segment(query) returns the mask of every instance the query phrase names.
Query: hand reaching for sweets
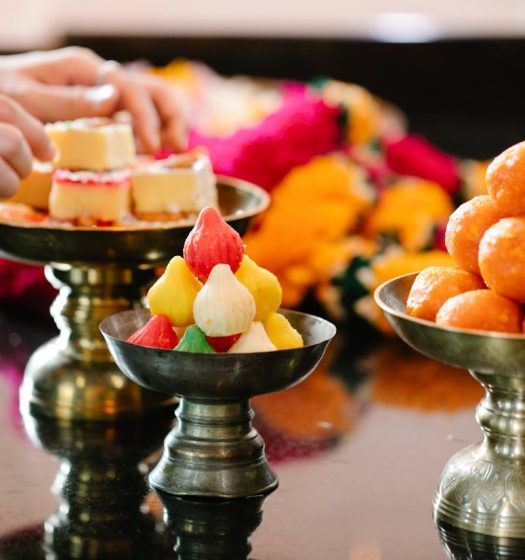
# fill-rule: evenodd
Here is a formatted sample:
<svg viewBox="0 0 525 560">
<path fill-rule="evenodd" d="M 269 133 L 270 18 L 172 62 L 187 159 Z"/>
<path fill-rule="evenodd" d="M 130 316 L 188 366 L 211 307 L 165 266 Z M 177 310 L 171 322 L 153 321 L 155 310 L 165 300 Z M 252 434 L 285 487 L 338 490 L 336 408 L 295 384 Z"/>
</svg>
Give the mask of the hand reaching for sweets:
<svg viewBox="0 0 525 560">
<path fill-rule="evenodd" d="M 5 96 L 0 95 L 0 197 L 6 197 L 15 193 L 18 188 L 19 180 L 29 175 L 32 169 L 33 155 L 42 160 L 51 160 L 55 154 L 54 147 L 46 134 L 42 123 L 28 113 L 17 103 Z"/>
<path fill-rule="evenodd" d="M 103 117 L 110 116 L 119 110 L 126 110 L 131 114 L 139 146 L 147 152 L 155 152 L 162 148 L 178 150 L 185 148 L 187 127 L 182 102 L 175 88 L 152 76 L 125 69 L 113 61 L 106 61 L 88 49 L 77 47 L 69 47 L 52 51 L 36 52 L 0 57 L 0 92 L 11 97 L 35 117 L 44 122 L 67 120 L 82 117 Z"/>
</svg>

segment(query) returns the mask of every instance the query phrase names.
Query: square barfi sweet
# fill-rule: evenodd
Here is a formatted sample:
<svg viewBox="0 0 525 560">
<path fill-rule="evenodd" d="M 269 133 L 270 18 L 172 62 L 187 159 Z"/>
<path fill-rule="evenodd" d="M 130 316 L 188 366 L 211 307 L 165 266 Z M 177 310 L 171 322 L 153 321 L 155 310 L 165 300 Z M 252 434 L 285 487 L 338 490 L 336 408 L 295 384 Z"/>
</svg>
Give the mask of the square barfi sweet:
<svg viewBox="0 0 525 560">
<path fill-rule="evenodd" d="M 142 219 L 167 219 L 197 214 L 205 206 L 217 206 L 217 196 L 216 179 L 208 156 L 204 151 L 197 149 L 184 154 L 172 155 L 165 159 L 154 161 L 149 160 L 140 164 L 133 170 L 131 182 L 132 202 L 136 216 Z"/>
<path fill-rule="evenodd" d="M 21 181 L 17 192 L 12 196 L 4 200 L 7 202 L 13 202 L 28 205 L 36 209 L 43 210 L 47 210 L 49 206 L 49 197 L 51 189 L 54 169 L 51 164 L 34 160 L 31 174 L 26 178 Z"/>
<path fill-rule="evenodd" d="M 86 171 L 74 172 L 67 170 L 57 170 L 53 177 L 49 208 L 50 217 L 63 221 L 69 221 L 77 225 L 113 225 L 121 223 L 130 213 L 130 180 L 129 173 L 125 171 L 117 171 L 105 173 L 98 173 Z"/>
<path fill-rule="evenodd" d="M 97 171 L 112 170 L 127 167 L 133 164 L 135 160 L 135 147 L 132 128 L 129 123 L 114 121 L 110 119 L 90 118 L 46 124 L 46 130 L 47 134 L 57 147 L 59 154 L 56 162 L 56 167 L 64 169 L 77 170 L 90 170 Z"/>
</svg>

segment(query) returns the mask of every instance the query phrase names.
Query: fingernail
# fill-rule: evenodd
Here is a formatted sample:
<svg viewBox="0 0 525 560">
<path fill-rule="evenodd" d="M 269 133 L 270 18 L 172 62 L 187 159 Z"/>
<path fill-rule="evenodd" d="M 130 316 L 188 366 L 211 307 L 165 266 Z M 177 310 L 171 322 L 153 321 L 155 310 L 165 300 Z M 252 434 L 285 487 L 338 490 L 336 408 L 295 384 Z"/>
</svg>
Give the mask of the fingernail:
<svg viewBox="0 0 525 560">
<path fill-rule="evenodd" d="M 88 88 L 85 95 L 86 100 L 91 104 L 96 106 L 101 105 L 113 98 L 117 95 L 117 89 L 113 85 L 109 84 L 104 84 L 104 85 Z"/>
</svg>

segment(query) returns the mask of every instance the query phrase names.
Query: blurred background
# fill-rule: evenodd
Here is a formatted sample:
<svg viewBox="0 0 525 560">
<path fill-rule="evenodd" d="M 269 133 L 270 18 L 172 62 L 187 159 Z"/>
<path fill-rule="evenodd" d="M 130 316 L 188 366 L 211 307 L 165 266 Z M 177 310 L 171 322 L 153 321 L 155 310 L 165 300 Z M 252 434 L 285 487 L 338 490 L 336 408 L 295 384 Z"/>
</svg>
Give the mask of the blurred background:
<svg viewBox="0 0 525 560">
<path fill-rule="evenodd" d="M 307 3 L 297 0 L 273 0 L 247 3 L 241 0 L 179 2 L 171 0 L 91 0 L 87 2 L 73 2 L 66 0 L 2 0 L 2 16 L 0 20 L 0 51 L 7 52 L 79 44 L 91 47 L 107 58 L 127 61 L 145 59 L 160 66 L 177 57 L 201 60 L 218 72 L 228 75 L 238 74 L 307 80 L 322 75 L 357 83 L 402 108 L 408 115 L 411 130 L 421 133 L 445 150 L 462 157 L 488 158 L 522 138 L 521 130 L 525 121 L 522 94 L 525 79 L 521 67 L 525 54 L 525 0 L 443 0 L 439 1 L 333 0 Z"/>
</svg>

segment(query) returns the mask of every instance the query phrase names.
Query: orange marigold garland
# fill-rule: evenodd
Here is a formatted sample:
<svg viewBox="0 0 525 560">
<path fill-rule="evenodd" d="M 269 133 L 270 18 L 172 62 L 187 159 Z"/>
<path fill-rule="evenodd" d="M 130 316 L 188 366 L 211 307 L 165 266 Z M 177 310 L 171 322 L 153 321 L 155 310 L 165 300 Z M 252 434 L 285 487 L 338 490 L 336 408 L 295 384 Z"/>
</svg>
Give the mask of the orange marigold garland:
<svg viewBox="0 0 525 560">
<path fill-rule="evenodd" d="M 356 228 L 362 215 L 371 207 L 373 194 L 366 184 L 359 168 L 341 154 L 333 154 L 328 156 L 319 156 L 307 164 L 291 171 L 274 191 L 271 207 L 257 231 L 245 236 L 246 251 L 254 260 L 277 275 L 283 286 L 283 306 L 294 306 L 299 304 L 310 288 L 317 284 L 323 276 L 328 277 L 334 272 L 332 268 L 339 259 L 346 263 L 353 249 L 344 242 L 347 233 Z"/>
</svg>

